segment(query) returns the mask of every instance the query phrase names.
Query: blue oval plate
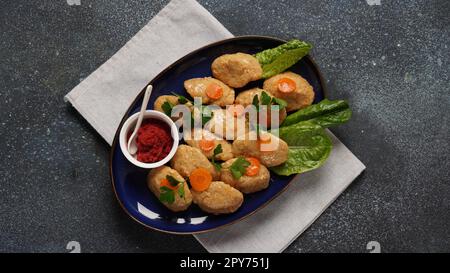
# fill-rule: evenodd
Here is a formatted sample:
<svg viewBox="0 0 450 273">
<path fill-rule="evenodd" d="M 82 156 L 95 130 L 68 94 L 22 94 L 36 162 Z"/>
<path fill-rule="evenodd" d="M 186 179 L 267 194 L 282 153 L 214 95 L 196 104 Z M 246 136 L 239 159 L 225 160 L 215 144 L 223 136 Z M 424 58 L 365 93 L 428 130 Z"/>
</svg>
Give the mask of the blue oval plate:
<svg viewBox="0 0 450 273">
<path fill-rule="evenodd" d="M 112 147 L 110 162 L 110 173 L 113 189 L 120 204 L 127 214 L 138 222 L 147 227 L 164 232 L 180 234 L 191 234 L 209 231 L 236 222 L 253 213 L 267 204 L 287 188 L 294 175 L 285 177 L 271 173 L 270 186 L 265 190 L 255 193 L 245 195 L 243 204 L 235 213 L 216 216 L 203 212 L 194 204 L 185 212 L 175 213 L 165 208 L 147 187 L 146 182 L 147 170 L 141 169 L 131 164 L 123 155 L 118 144 L 118 135 L 123 124 L 128 117 L 139 111 L 142 101 L 144 90 L 142 90 L 130 107 L 122 120 L 116 133 Z M 149 105 L 152 108 L 155 98 L 173 92 L 188 96 L 183 86 L 184 81 L 193 78 L 211 76 L 211 64 L 215 58 L 227 53 L 243 52 L 253 54 L 266 49 L 273 48 L 287 41 L 274 38 L 259 36 L 242 36 L 220 41 L 203 47 L 185 56 L 164 70 L 149 83 L 154 87 Z M 295 65 L 289 69 L 305 78 L 313 86 L 315 93 L 315 104 L 325 97 L 325 84 L 317 67 L 310 57 L 306 56 Z M 262 85 L 262 81 L 249 84 L 244 89 Z M 237 94 L 243 89 L 236 89 Z"/>
</svg>

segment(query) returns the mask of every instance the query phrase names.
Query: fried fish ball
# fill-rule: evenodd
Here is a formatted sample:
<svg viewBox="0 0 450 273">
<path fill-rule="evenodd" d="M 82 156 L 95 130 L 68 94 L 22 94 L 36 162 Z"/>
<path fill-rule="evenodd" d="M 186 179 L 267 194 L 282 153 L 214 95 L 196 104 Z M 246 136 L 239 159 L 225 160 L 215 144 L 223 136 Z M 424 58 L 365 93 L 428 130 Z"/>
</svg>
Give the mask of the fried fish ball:
<svg viewBox="0 0 450 273">
<path fill-rule="evenodd" d="M 162 202 L 167 208 L 175 212 L 182 211 L 186 210 L 192 202 L 192 197 L 191 192 L 187 184 L 182 176 L 175 170 L 167 166 L 161 166 L 150 171 L 147 177 L 147 185 L 154 195 L 159 199 L 161 192 L 160 188 L 164 185 L 164 180 L 166 180 L 167 176 L 171 176 L 177 180 L 183 183 L 182 185 L 184 188 L 184 197 L 180 197 L 175 187 L 174 189 L 175 201 L 171 204 L 164 202 Z M 181 188 L 181 185 L 177 186 Z"/>
<path fill-rule="evenodd" d="M 249 127 L 248 123 L 243 115 L 241 116 L 235 116 L 231 113 L 227 113 L 227 110 L 223 109 L 219 109 L 217 110 L 213 110 L 213 115 L 210 121 L 206 124 L 205 128 L 216 135 L 220 137 L 228 140 L 232 140 L 236 139 L 240 135 L 242 135 L 249 131 L 248 129 Z"/>
<path fill-rule="evenodd" d="M 264 90 L 266 90 L 271 94 L 276 97 L 285 100 L 288 104 L 286 108 L 287 112 L 304 108 L 312 104 L 314 99 L 314 95 L 313 87 L 303 78 L 299 75 L 292 72 L 286 72 L 274 76 L 266 80 L 263 85 Z"/>
<path fill-rule="evenodd" d="M 241 105 L 245 107 L 252 104 L 254 96 L 257 95 L 260 102 L 261 100 L 261 94 L 266 90 L 258 88 L 257 88 L 253 88 L 239 93 L 235 100 L 235 104 L 237 104 Z M 285 107 L 279 111 L 279 125 L 283 122 L 287 115 Z M 271 118 L 271 111 L 270 107 L 268 107 L 267 113 L 267 117 L 268 129 L 270 126 Z M 270 93 L 266 91 L 267 95 L 271 97 L 274 97 Z"/>
<path fill-rule="evenodd" d="M 243 195 L 240 191 L 221 181 L 213 181 L 207 190 L 200 192 L 192 191 L 193 202 L 199 206 L 203 211 L 214 214 L 225 214 L 234 212 L 242 205 L 243 201 Z"/>
<path fill-rule="evenodd" d="M 173 95 L 162 95 L 157 98 L 154 103 L 154 107 L 153 109 L 160 112 L 165 113 L 163 109 L 162 110 L 162 106 L 165 102 L 169 102 L 172 106 L 179 105 L 178 97 Z M 191 102 L 188 102 L 183 105 L 186 105 L 189 109 L 191 112 L 193 107 Z M 173 120 L 177 120 L 179 118 L 175 117 L 172 117 Z"/>
<path fill-rule="evenodd" d="M 217 171 L 213 165 L 203 153 L 199 149 L 186 145 L 180 145 L 171 161 L 171 167 L 177 171 L 184 177 L 189 177 L 192 171 L 200 167 L 207 169 L 212 175 L 213 179 L 217 179 L 220 175 Z"/>
<path fill-rule="evenodd" d="M 199 149 L 208 159 L 212 158 L 214 153 L 214 149 L 220 144 L 222 148 L 222 152 L 216 156 L 216 160 L 217 159 L 221 161 L 225 161 L 233 158 L 232 147 L 230 143 L 207 130 L 201 129 L 197 129 L 195 132 L 194 130 L 190 139 L 185 139 L 186 143 L 191 146 Z M 195 139 L 197 134 L 202 139 Z"/>
<path fill-rule="evenodd" d="M 242 175 L 238 180 L 234 178 L 230 169 L 231 165 L 238 159 L 234 158 L 227 161 L 222 164 L 221 175 L 221 180 L 226 183 L 244 193 L 251 193 L 259 191 L 264 189 L 269 186 L 270 174 L 269 170 L 263 165 L 259 165 L 259 170 L 257 174 L 250 176 L 246 174 Z"/>
<path fill-rule="evenodd" d="M 245 156 L 255 157 L 259 159 L 262 164 L 267 167 L 271 167 L 279 165 L 287 161 L 288 157 L 288 144 L 284 141 L 276 136 L 269 133 L 265 133 L 261 132 L 259 137 L 257 136 L 255 131 L 252 131 L 235 140 L 232 145 L 233 153 L 236 156 L 240 155 Z"/>
<path fill-rule="evenodd" d="M 169 102 L 172 105 L 177 105 L 178 103 L 178 97 L 173 95 L 162 95 L 157 98 L 154 103 L 154 110 L 164 113 L 162 106 L 165 102 Z"/>
<path fill-rule="evenodd" d="M 222 107 L 233 103 L 235 98 L 235 94 L 234 90 L 222 82 L 216 79 L 209 77 L 203 78 L 197 78 L 186 80 L 183 85 L 192 98 L 198 97 L 202 97 L 202 104 L 212 104 L 217 105 Z"/>
<path fill-rule="evenodd" d="M 211 67 L 213 75 L 216 78 L 227 84 L 229 86 L 235 88 L 239 88 L 244 86 L 249 82 L 257 80 L 261 78 L 263 72 L 260 64 L 257 59 L 253 56 L 248 54 L 242 53 L 236 53 L 234 54 L 226 54 L 219 57 L 214 60 Z"/>
</svg>

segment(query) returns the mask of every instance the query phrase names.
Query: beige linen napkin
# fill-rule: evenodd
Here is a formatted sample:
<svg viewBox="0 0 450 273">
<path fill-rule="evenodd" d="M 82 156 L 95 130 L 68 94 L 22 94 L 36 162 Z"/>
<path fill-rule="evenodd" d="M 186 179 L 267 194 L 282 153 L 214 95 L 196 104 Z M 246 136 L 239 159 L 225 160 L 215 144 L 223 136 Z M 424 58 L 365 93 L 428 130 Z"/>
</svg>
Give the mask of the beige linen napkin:
<svg viewBox="0 0 450 273">
<path fill-rule="evenodd" d="M 163 9 L 117 53 L 65 96 L 65 100 L 71 103 L 108 143 L 112 143 L 117 128 L 125 112 L 140 90 L 154 77 L 166 67 L 189 52 L 214 41 L 232 37 L 231 33 L 224 28 L 212 15 L 194 0 L 173 0 Z M 325 165 L 319 169 L 299 176 L 281 196 L 253 215 L 237 223 L 215 231 L 194 236 L 209 252 L 281 252 L 315 220 L 366 167 L 333 135 L 334 149 Z"/>
<path fill-rule="evenodd" d="M 161 71 L 168 66 L 191 51 L 210 43 L 234 36 L 218 22 L 209 12 L 196 2 L 192 0 L 173 0 L 164 8 L 128 42 L 113 56 L 65 96 L 65 100 L 70 102 L 111 146 L 115 132 L 128 107 L 143 87 Z"/>
</svg>

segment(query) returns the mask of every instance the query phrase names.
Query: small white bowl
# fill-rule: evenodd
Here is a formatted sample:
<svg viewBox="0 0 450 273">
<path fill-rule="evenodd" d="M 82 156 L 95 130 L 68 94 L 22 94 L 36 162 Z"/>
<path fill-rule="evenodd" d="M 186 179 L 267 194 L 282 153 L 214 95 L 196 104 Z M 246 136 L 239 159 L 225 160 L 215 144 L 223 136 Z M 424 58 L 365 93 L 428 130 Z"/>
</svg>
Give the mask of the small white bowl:
<svg viewBox="0 0 450 273">
<path fill-rule="evenodd" d="M 179 136 L 178 129 L 175 123 L 168 116 L 163 113 L 153 110 L 146 110 L 144 116 L 144 120 L 151 118 L 154 119 L 160 120 L 168 124 L 171 129 L 171 135 L 173 139 L 173 145 L 169 153 L 165 158 L 160 161 L 152 163 L 146 163 L 138 161 L 135 156 L 131 155 L 128 150 L 128 135 L 131 134 L 135 127 L 138 118 L 139 112 L 134 114 L 127 119 L 123 125 L 120 132 L 119 138 L 120 146 L 121 150 L 124 155 L 130 162 L 139 167 L 147 169 L 151 169 L 162 166 L 171 160 L 177 150 L 179 142 Z"/>
</svg>

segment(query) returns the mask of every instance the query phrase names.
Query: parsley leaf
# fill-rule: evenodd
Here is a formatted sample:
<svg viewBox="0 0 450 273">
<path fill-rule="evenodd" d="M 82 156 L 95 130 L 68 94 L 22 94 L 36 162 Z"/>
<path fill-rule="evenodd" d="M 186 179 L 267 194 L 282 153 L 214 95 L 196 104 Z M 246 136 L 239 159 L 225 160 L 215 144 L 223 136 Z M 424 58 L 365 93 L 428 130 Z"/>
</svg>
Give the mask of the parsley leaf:
<svg viewBox="0 0 450 273">
<path fill-rule="evenodd" d="M 281 110 L 285 108 L 287 106 L 287 102 L 284 100 L 279 98 L 273 97 L 272 96 L 272 100 L 271 102 L 276 105 L 279 105 L 280 107 L 279 109 Z"/>
<path fill-rule="evenodd" d="M 192 102 L 184 96 L 182 95 L 177 94 L 173 92 L 171 92 L 172 94 L 178 98 L 178 103 L 183 104 L 187 104 L 185 103 Z"/>
<path fill-rule="evenodd" d="M 173 106 L 169 101 L 165 101 L 162 105 L 162 109 L 166 115 L 170 117 L 172 112 Z"/>
<path fill-rule="evenodd" d="M 213 155 L 214 157 L 218 155 L 223 152 L 222 145 L 220 144 L 218 144 L 215 149 L 214 148 Z"/>
<path fill-rule="evenodd" d="M 230 168 L 230 170 L 232 174 L 235 179 L 239 179 L 246 171 L 246 168 L 250 166 L 250 162 L 249 162 L 243 157 L 238 157 L 233 163 Z"/>
<path fill-rule="evenodd" d="M 253 98 L 252 103 L 256 108 L 259 112 L 259 104 L 264 105 L 268 105 L 273 104 L 278 105 L 280 106 L 280 110 L 286 107 L 287 106 L 287 102 L 284 100 L 279 98 L 273 97 L 272 97 L 269 95 L 264 91 L 262 91 L 261 96 L 261 101 L 256 94 Z"/>
<path fill-rule="evenodd" d="M 161 202 L 165 202 L 171 204 L 175 201 L 175 194 L 174 190 L 166 186 L 162 186 L 161 188 L 160 186 L 160 198 L 159 198 Z M 172 176 L 167 174 L 166 178 L 171 186 L 173 187 L 177 187 L 178 185 L 177 191 L 178 195 L 183 199 L 185 195 L 183 181 L 179 181 Z"/>
<path fill-rule="evenodd" d="M 169 175 L 167 175 L 166 178 L 169 182 L 171 186 L 175 187 L 179 185 L 177 184 L 184 183 L 181 181 L 176 180 L 173 176 Z"/>
<path fill-rule="evenodd" d="M 208 122 L 212 119 L 214 113 L 211 110 L 211 109 L 206 106 L 201 105 L 203 106 L 201 107 L 202 119 L 202 127 Z"/>
<path fill-rule="evenodd" d="M 217 145 L 213 152 L 212 160 L 211 163 L 213 164 L 217 171 L 220 171 L 222 167 L 221 164 L 215 161 L 216 160 L 215 157 L 221 153 L 223 152 L 222 145 L 220 144 L 218 145 Z"/>
<path fill-rule="evenodd" d="M 190 115 L 191 125 L 192 129 L 193 128 L 195 127 L 195 123 L 194 112 L 193 110 Z"/>
<path fill-rule="evenodd" d="M 255 106 L 257 111 L 259 111 L 259 100 L 258 95 L 256 95 L 253 97 L 252 104 L 253 105 Z"/>
<path fill-rule="evenodd" d="M 178 195 L 182 198 L 184 198 L 185 195 L 183 181 L 180 181 L 174 178 L 173 176 L 167 175 L 166 178 L 169 182 L 171 186 L 176 187 L 177 187 Z"/>
<path fill-rule="evenodd" d="M 159 198 L 161 202 L 164 202 L 170 204 L 174 203 L 175 199 L 175 196 L 173 190 L 165 186 L 164 186 L 160 188 L 160 196 Z"/>
<path fill-rule="evenodd" d="M 181 182 L 180 186 L 178 188 L 178 195 L 182 198 L 186 197 L 185 196 L 185 194 L 183 182 Z"/>
<path fill-rule="evenodd" d="M 201 125 L 202 127 L 213 118 L 214 113 L 208 106 L 202 105 L 199 107 L 195 107 L 193 111 L 191 113 L 191 127 L 194 128 L 195 126 L 195 118 L 199 115 L 200 115 L 201 121 Z"/>
<path fill-rule="evenodd" d="M 221 171 L 222 167 L 221 163 L 220 163 L 213 161 L 211 162 L 217 171 Z"/>
<path fill-rule="evenodd" d="M 261 96 L 261 104 L 264 105 L 268 105 L 270 104 L 272 100 L 271 96 L 270 96 L 264 91 L 262 91 Z"/>
</svg>

